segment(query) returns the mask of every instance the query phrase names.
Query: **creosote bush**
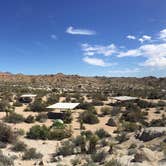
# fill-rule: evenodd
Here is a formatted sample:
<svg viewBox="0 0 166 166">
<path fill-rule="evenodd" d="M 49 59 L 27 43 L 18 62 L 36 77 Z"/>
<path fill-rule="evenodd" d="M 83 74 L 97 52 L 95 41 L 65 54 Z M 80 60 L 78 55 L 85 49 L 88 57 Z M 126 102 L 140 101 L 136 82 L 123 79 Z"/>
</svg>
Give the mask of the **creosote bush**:
<svg viewBox="0 0 166 166">
<path fill-rule="evenodd" d="M 31 115 L 29 115 L 25 120 L 26 123 L 34 123 L 35 121 L 35 117 Z"/>
<path fill-rule="evenodd" d="M 28 160 L 35 159 L 39 159 L 43 157 L 44 156 L 40 153 L 37 153 L 35 148 L 29 148 L 31 149 L 27 149 L 24 153 L 22 158 L 24 159 L 22 160 Z"/>
<path fill-rule="evenodd" d="M 111 136 L 110 135 L 109 133 L 102 128 L 97 130 L 96 129 L 95 134 L 101 139 L 107 137 Z"/>
<path fill-rule="evenodd" d="M 11 113 L 7 116 L 4 118 L 5 122 L 12 123 L 19 123 L 24 122 L 25 118 L 20 114 L 16 113 L 12 112 L 14 113 Z"/>
<path fill-rule="evenodd" d="M 16 138 L 16 136 L 12 130 L 10 126 L 8 126 L 5 124 L 0 122 L 0 141 L 6 143 L 11 143 L 15 142 Z"/>
<path fill-rule="evenodd" d="M 104 151 L 98 151 L 98 152 L 91 154 L 91 158 L 93 162 L 100 162 L 104 161 L 107 155 L 108 154 Z"/>
<path fill-rule="evenodd" d="M 30 128 L 29 132 L 27 132 L 27 138 L 34 139 L 40 139 L 47 140 L 45 139 L 54 140 L 62 140 L 62 139 L 70 137 L 72 134 L 71 128 L 70 127 L 60 128 L 54 128 L 46 127 L 45 125 L 39 126 L 41 125 L 35 125 Z"/>
<path fill-rule="evenodd" d="M 18 152 L 25 151 L 27 146 L 24 142 L 20 141 L 18 141 L 13 145 L 12 150 Z"/>
<path fill-rule="evenodd" d="M 90 111 L 85 111 L 81 113 L 80 116 L 80 120 L 81 120 L 85 123 L 90 124 L 94 124 L 99 123 L 99 119 L 98 119 L 97 115 L 96 115 Z"/>
</svg>

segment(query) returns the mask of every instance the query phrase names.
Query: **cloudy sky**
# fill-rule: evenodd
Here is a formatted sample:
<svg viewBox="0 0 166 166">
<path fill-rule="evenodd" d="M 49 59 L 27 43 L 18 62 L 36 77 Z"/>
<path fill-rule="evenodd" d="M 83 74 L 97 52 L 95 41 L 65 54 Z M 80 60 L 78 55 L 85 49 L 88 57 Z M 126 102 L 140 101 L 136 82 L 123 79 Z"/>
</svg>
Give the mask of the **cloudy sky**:
<svg viewBox="0 0 166 166">
<path fill-rule="evenodd" d="M 133 76 L 140 77 L 149 76 L 166 77 L 166 1 L 162 0 L 94 0 L 17 0 L 6 0 L 1 2 L 0 9 L 0 71 L 9 71 L 14 73 L 35 74 L 49 74 L 61 72 L 68 74 L 77 74 L 89 76 L 99 75 L 110 76 Z"/>
</svg>

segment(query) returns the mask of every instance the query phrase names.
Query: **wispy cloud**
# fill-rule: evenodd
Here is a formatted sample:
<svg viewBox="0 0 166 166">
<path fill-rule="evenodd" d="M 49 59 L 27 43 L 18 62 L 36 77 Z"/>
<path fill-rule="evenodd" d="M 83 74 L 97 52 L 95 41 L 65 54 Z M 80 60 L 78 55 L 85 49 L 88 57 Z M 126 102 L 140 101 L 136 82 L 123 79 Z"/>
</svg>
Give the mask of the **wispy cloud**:
<svg viewBox="0 0 166 166">
<path fill-rule="evenodd" d="M 95 31 L 86 29 L 77 29 L 71 26 L 70 26 L 66 29 L 66 33 L 74 35 L 94 35 L 97 33 Z"/>
<path fill-rule="evenodd" d="M 138 39 L 141 43 L 145 42 L 146 41 L 151 41 L 151 39 L 152 37 L 147 35 L 143 35 L 142 37 Z"/>
<path fill-rule="evenodd" d="M 113 65 L 110 63 L 106 63 L 103 59 L 97 58 L 85 57 L 84 56 L 83 61 L 91 65 L 99 66 L 104 67 Z"/>
<path fill-rule="evenodd" d="M 82 44 L 81 46 L 84 53 L 84 55 L 91 56 L 99 54 L 100 55 L 109 56 L 117 52 L 117 49 L 115 45 L 113 44 L 108 45 L 104 46 L 100 45 L 90 45 L 86 43 Z"/>
<path fill-rule="evenodd" d="M 125 37 L 131 40 L 135 40 L 137 38 L 133 35 L 128 35 Z"/>
</svg>

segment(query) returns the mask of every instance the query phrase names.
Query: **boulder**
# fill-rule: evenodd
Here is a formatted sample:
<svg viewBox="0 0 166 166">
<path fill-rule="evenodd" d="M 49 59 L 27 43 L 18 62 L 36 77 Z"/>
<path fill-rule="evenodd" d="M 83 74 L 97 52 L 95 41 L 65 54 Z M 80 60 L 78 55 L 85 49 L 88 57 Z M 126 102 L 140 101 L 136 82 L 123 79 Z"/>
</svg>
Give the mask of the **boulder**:
<svg viewBox="0 0 166 166">
<path fill-rule="evenodd" d="M 138 133 L 136 134 L 136 138 L 140 140 L 145 142 L 148 141 L 149 141 L 155 138 L 160 137 L 164 135 L 166 135 L 166 127 L 150 127 L 143 129 Z"/>
</svg>

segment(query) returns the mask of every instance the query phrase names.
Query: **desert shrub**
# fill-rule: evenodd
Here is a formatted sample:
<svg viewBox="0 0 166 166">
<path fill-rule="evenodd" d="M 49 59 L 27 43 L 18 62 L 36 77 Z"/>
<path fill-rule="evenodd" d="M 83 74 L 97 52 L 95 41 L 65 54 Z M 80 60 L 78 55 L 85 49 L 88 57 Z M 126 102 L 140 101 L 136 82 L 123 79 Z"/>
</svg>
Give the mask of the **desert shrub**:
<svg viewBox="0 0 166 166">
<path fill-rule="evenodd" d="M 31 110 L 29 111 L 38 112 L 42 112 L 46 110 L 46 104 L 42 102 L 42 99 L 38 98 L 33 102 L 35 103 L 30 104 L 29 109 Z"/>
<path fill-rule="evenodd" d="M 111 160 L 110 161 L 105 163 L 104 166 L 123 166 L 120 164 L 121 163 L 117 161 L 119 160 L 113 159 Z"/>
<path fill-rule="evenodd" d="M 63 120 L 64 118 L 64 122 L 68 124 L 72 122 L 73 118 L 72 117 L 72 112 L 69 110 L 65 112 L 64 115 Z"/>
<path fill-rule="evenodd" d="M 59 155 L 67 156 L 70 155 L 74 154 L 74 145 L 71 141 L 67 140 L 67 141 L 62 142 L 61 146 L 59 147 L 56 154 Z"/>
<path fill-rule="evenodd" d="M 65 128 L 63 129 L 51 129 L 49 132 L 48 139 L 53 140 L 62 140 L 62 139 L 70 137 L 72 134 L 72 132 L 70 128 L 68 129 L 69 128 Z"/>
<path fill-rule="evenodd" d="M 47 114 L 45 113 L 39 113 L 36 117 L 36 121 L 39 121 L 41 123 L 45 122 L 48 118 Z"/>
<path fill-rule="evenodd" d="M 160 107 L 162 107 L 166 106 L 166 102 L 164 101 L 160 101 L 156 104 Z"/>
<path fill-rule="evenodd" d="M 5 166 L 14 166 L 14 160 L 11 158 L 7 156 L 6 156 L 2 154 L 4 153 L 0 152 L 0 165 Z"/>
<path fill-rule="evenodd" d="M 85 103 L 80 103 L 77 107 L 79 108 L 77 109 L 82 109 L 89 110 L 92 106 L 92 104 L 87 102 L 83 102 Z"/>
<path fill-rule="evenodd" d="M 72 166 L 76 166 L 81 164 L 81 158 L 80 158 L 76 156 L 75 158 L 70 160 L 70 161 L 72 165 Z"/>
<path fill-rule="evenodd" d="M 5 124 L 0 122 L 0 141 L 6 143 L 11 143 L 15 141 L 16 140 L 16 136 L 12 130 L 10 126 L 8 126 Z"/>
<path fill-rule="evenodd" d="M 112 108 L 111 115 L 111 116 L 115 116 L 119 114 L 121 112 L 121 108 L 117 106 L 115 106 Z"/>
<path fill-rule="evenodd" d="M 126 132 L 122 132 L 120 133 L 116 136 L 116 140 L 120 143 L 127 141 L 129 139 L 126 135 Z"/>
<path fill-rule="evenodd" d="M 93 135 L 92 131 L 88 130 L 86 131 L 82 131 L 81 135 L 85 135 L 87 139 L 91 139 L 89 138 Z"/>
<path fill-rule="evenodd" d="M 80 116 L 80 120 L 81 120 L 85 123 L 90 124 L 94 124 L 99 123 L 99 119 L 98 118 L 95 114 L 90 111 L 85 111 L 81 113 Z"/>
<path fill-rule="evenodd" d="M 135 155 L 137 151 L 135 148 L 130 148 L 128 151 L 128 155 Z"/>
<path fill-rule="evenodd" d="M 102 139 L 100 142 L 101 147 L 105 147 L 105 146 L 109 145 L 109 143 L 106 139 Z"/>
<path fill-rule="evenodd" d="M 140 108 L 148 108 L 153 106 L 152 103 L 144 100 L 139 100 L 138 99 L 137 104 Z"/>
<path fill-rule="evenodd" d="M 112 110 L 110 107 L 102 107 L 100 111 L 101 111 L 101 113 L 103 116 L 108 115 L 110 115 Z"/>
<path fill-rule="evenodd" d="M 28 133 L 27 131 L 27 138 L 34 139 L 44 139 L 44 140 L 48 138 L 49 133 L 49 129 L 44 125 L 43 126 L 37 125 L 33 126 L 32 126 L 29 131 Z"/>
<path fill-rule="evenodd" d="M 107 137 L 111 136 L 110 135 L 107 131 L 102 128 L 97 130 L 96 129 L 95 134 L 101 139 Z"/>
<path fill-rule="evenodd" d="M 59 95 L 55 94 L 51 94 L 47 99 L 46 105 L 51 105 L 59 101 Z"/>
<path fill-rule="evenodd" d="M 96 152 L 96 146 L 98 142 L 99 138 L 97 135 L 93 134 L 89 139 L 89 147 L 88 152 L 91 154 Z"/>
<path fill-rule="evenodd" d="M 25 119 L 26 124 L 27 123 L 34 123 L 35 121 L 35 120 L 34 116 L 30 115 Z"/>
<path fill-rule="evenodd" d="M 141 109 L 137 107 L 133 107 L 135 108 L 131 110 L 127 110 L 124 112 L 123 113 L 121 117 L 121 120 L 123 120 L 131 122 L 141 122 L 142 123 L 146 118 L 147 113 L 140 110 Z"/>
<path fill-rule="evenodd" d="M 17 152 L 24 151 L 25 151 L 27 146 L 24 142 L 20 141 L 18 141 L 13 145 L 12 150 Z"/>
<path fill-rule="evenodd" d="M 129 132 L 133 132 L 139 129 L 140 127 L 140 126 L 133 122 L 131 122 L 123 121 L 122 125 L 122 129 L 125 131 Z"/>
<path fill-rule="evenodd" d="M 150 124 L 148 125 L 151 127 L 162 127 L 166 126 L 166 118 L 161 118 L 163 119 L 155 119 L 151 120 Z"/>
<path fill-rule="evenodd" d="M 70 137 L 72 133 L 71 129 L 69 128 L 53 128 L 51 129 L 45 126 L 45 125 L 42 126 L 38 125 L 34 125 L 36 126 L 32 126 L 29 131 L 28 133 L 27 131 L 27 138 L 34 139 L 41 139 L 45 140 L 46 139 L 55 140 L 59 140 Z"/>
<path fill-rule="evenodd" d="M 23 104 L 18 101 L 17 101 L 13 103 L 13 106 L 17 107 L 21 107 Z"/>
<path fill-rule="evenodd" d="M 12 112 L 14 113 L 11 113 L 7 116 L 4 118 L 5 122 L 12 123 L 19 123 L 24 122 L 24 117 L 20 114 L 16 113 Z"/>
<path fill-rule="evenodd" d="M 94 106 L 103 106 L 104 104 L 102 101 L 98 100 L 92 100 L 91 104 Z"/>
<path fill-rule="evenodd" d="M 130 149 L 136 148 L 138 146 L 134 143 L 132 143 L 129 148 Z"/>
<path fill-rule="evenodd" d="M 31 149 L 27 149 L 24 153 L 22 158 L 24 159 L 22 160 L 26 160 L 37 159 L 42 158 L 43 155 L 41 153 L 37 153 L 35 148 L 29 148 Z"/>
<path fill-rule="evenodd" d="M 100 162 L 104 161 L 107 155 L 108 154 L 104 151 L 101 151 L 91 154 L 91 158 L 93 162 Z"/>
<path fill-rule="evenodd" d="M 106 124 L 106 125 L 116 127 L 114 126 L 118 126 L 117 125 L 114 119 L 113 118 L 109 118 L 107 123 Z"/>
</svg>

